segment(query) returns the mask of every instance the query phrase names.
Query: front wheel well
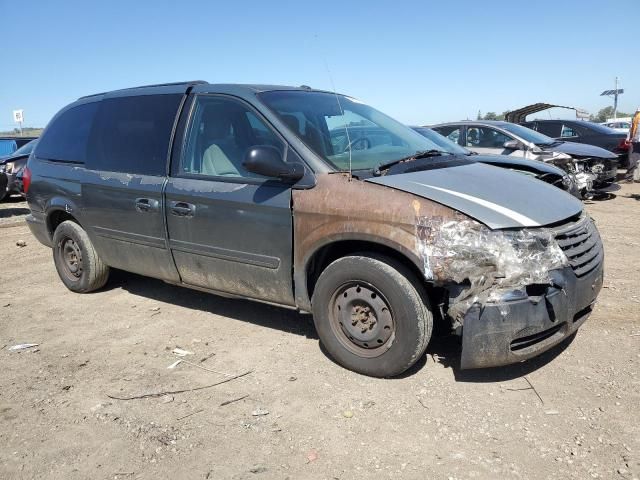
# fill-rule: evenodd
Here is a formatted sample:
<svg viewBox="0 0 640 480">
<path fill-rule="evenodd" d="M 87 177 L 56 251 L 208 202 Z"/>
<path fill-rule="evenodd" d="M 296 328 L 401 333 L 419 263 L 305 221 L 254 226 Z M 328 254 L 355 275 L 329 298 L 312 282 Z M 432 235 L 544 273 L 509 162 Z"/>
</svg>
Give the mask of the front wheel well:
<svg viewBox="0 0 640 480">
<path fill-rule="evenodd" d="M 424 282 L 424 275 L 415 263 L 409 259 L 406 255 L 391 247 L 374 242 L 358 240 L 345 240 L 331 243 L 321 248 L 313 254 L 307 265 L 306 275 L 307 291 L 310 299 L 312 296 L 317 280 L 324 269 L 334 261 L 340 258 L 358 253 L 363 254 L 369 253 L 383 255 L 399 262 L 408 268 L 415 275 L 416 280 Z"/>
</svg>

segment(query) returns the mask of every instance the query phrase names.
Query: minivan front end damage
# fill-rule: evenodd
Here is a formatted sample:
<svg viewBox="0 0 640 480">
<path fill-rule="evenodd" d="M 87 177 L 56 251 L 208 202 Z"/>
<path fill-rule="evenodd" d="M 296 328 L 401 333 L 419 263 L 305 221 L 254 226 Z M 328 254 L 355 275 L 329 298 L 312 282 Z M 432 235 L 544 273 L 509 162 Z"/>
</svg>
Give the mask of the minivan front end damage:
<svg viewBox="0 0 640 480">
<path fill-rule="evenodd" d="M 505 175 L 504 189 L 530 189 L 538 204 L 510 202 L 510 209 L 498 207 L 500 191 L 485 188 L 486 196 L 481 199 L 482 192 L 473 192 L 474 183 L 464 182 L 465 194 L 456 194 L 455 185 L 445 184 L 446 172 L 430 170 L 428 180 L 413 172 L 403 183 L 401 174 L 362 181 L 344 174 L 318 175 L 315 188 L 293 191 L 294 243 L 294 272 L 296 303 L 301 310 L 310 311 L 315 274 L 349 247 L 353 253 L 365 251 L 375 245 L 395 251 L 413 265 L 430 289 L 432 304 L 462 339 L 462 368 L 490 367 L 516 362 L 535 356 L 573 333 L 587 317 L 602 285 L 603 250 L 598 233 L 590 218 L 583 213 L 581 204 L 556 188 L 540 182 L 533 183 L 524 176 L 481 165 L 456 168 L 474 169 L 474 174 L 488 168 L 493 178 Z M 436 184 L 440 172 L 444 177 Z M 553 212 L 547 201 L 555 206 Z"/>
<path fill-rule="evenodd" d="M 453 220 L 430 217 L 418 217 L 416 224 L 416 246 L 424 262 L 425 277 L 444 289 L 448 295 L 445 304 L 445 314 L 450 318 L 454 331 L 462 336 L 463 349 L 461 363 L 461 368 L 474 368 L 496 366 L 517 362 L 534 356 L 556 344 L 576 331 L 588 316 L 602 285 L 603 252 L 600 237 L 590 218 L 584 215 L 575 221 L 553 228 L 539 228 L 512 230 L 491 230 L 479 223 L 462 216 Z"/>
</svg>

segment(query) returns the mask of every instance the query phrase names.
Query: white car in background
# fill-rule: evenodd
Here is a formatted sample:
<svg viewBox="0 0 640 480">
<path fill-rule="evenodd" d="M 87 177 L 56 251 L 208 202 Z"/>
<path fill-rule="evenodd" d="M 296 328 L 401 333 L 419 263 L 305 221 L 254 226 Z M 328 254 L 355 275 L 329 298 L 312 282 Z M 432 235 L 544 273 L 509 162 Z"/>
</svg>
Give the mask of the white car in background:
<svg viewBox="0 0 640 480">
<path fill-rule="evenodd" d="M 617 155 L 597 146 L 557 140 L 521 125 L 502 121 L 473 121 L 468 120 L 430 126 L 432 129 L 469 150 L 482 154 L 506 155 L 550 163 L 573 175 L 583 196 L 593 189 L 602 191 L 612 185 L 616 180 L 618 159 Z"/>
<path fill-rule="evenodd" d="M 614 130 L 619 132 L 628 134 L 631 126 L 631 122 L 626 120 L 621 120 L 620 119 L 601 123 L 601 125 L 608 127 Z"/>
</svg>

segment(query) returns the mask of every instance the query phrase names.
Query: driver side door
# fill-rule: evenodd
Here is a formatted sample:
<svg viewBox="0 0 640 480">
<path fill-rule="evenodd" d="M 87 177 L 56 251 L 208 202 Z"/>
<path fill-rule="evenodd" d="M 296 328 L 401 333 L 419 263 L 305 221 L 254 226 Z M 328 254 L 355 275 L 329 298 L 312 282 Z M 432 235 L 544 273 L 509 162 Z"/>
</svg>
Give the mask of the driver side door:
<svg viewBox="0 0 640 480">
<path fill-rule="evenodd" d="M 165 201 L 169 245 L 177 268 L 183 283 L 207 289 L 281 304 L 294 305 L 292 278 L 292 234 L 291 185 L 249 172 L 242 165 L 247 150 L 256 145 L 270 145 L 278 149 L 285 159 L 289 149 L 285 142 L 251 106 L 241 100 L 226 96 L 201 94 L 192 99 L 188 124 L 181 148 L 174 149 L 171 172 L 166 186 Z"/>
</svg>

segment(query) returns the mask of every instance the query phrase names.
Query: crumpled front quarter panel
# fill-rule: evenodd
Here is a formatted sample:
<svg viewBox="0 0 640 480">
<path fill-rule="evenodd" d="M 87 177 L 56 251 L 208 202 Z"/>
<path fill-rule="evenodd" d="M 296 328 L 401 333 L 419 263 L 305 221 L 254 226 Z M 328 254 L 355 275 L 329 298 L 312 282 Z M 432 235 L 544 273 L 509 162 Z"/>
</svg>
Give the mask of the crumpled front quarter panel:
<svg viewBox="0 0 640 480">
<path fill-rule="evenodd" d="M 301 308 L 309 310 L 310 301 L 306 286 L 306 271 L 311 257 L 322 247 L 334 242 L 345 240 L 357 240 L 374 242 L 394 249 L 407 257 L 424 273 L 424 264 L 416 237 L 418 219 L 428 217 L 459 218 L 460 214 L 447 207 L 415 195 L 372 183 L 350 178 L 345 174 L 318 174 L 316 186 L 309 190 L 293 190 L 294 244 L 294 274 L 297 304 Z"/>
</svg>

